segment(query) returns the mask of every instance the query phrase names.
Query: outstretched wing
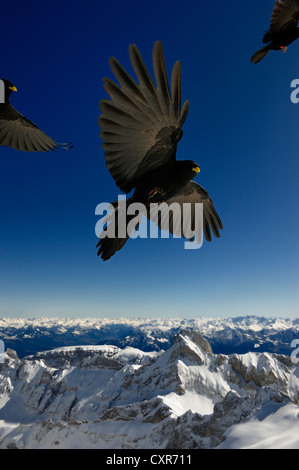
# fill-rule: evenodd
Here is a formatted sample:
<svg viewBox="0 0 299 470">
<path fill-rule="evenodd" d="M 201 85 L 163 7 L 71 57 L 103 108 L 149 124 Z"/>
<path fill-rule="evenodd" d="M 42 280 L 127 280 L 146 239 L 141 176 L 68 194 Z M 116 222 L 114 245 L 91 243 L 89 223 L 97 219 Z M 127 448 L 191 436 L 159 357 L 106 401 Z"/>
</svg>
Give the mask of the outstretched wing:
<svg viewBox="0 0 299 470">
<path fill-rule="evenodd" d="M 207 241 L 212 241 L 211 229 L 215 237 L 219 238 L 220 234 L 219 230 L 224 229 L 220 218 L 207 191 L 195 182 L 191 181 L 174 196 L 167 199 L 167 204 L 169 208 L 174 203 L 178 203 L 180 208 L 178 212 L 169 210 L 165 212 L 165 216 L 163 219 L 163 211 L 158 221 L 155 217 L 150 219 L 157 224 L 161 230 L 169 230 L 172 234 L 186 238 L 195 238 L 198 243 L 201 239 L 202 229 Z M 196 214 L 196 203 L 203 203 L 203 218 L 202 225 L 197 223 Z M 190 208 L 190 212 L 184 210 L 183 204 L 188 204 Z"/>
<path fill-rule="evenodd" d="M 98 121 L 101 130 L 100 135 L 103 141 L 103 145 L 107 167 L 119 188 L 125 192 L 130 192 L 145 173 L 158 167 L 170 160 L 175 158 L 177 143 L 182 136 L 181 128 L 187 116 L 190 102 L 186 101 L 181 110 L 181 68 L 179 60 L 173 67 L 171 79 L 171 93 L 169 88 L 163 50 L 161 42 L 157 41 L 154 45 L 153 52 L 153 64 L 156 86 L 153 81 L 136 46 L 130 45 L 129 52 L 131 63 L 138 79 L 139 84 L 131 77 L 115 58 L 110 58 L 110 66 L 119 83 L 119 86 L 108 78 L 104 78 L 104 87 L 110 96 L 111 100 L 102 99 L 100 103 L 100 109 L 102 113 Z"/>
<path fill-rule="evenodd" d="M 50 138 L 33 123 L 18 112 L 9 104 L 0 105 L 0 146 L 5 145 L 9 147 L 12 147 L 17 150 L 38 152 L 43 151 L 47 152 L 55 149 L 68 150 L 72 147 L 71 143 L 59 143 Z"/>
<path fill-rule="evenodd" d="M 299 18 L 299 0 L 288 0 L 282 1 L 276 0 L 271 19 L 270 24 L 270 29 L 266 32 L 264 36 L 263 41 L 265 43 L 272 41 L 274 35 L 279 32 L 283 32 L 290 31 L 296 28 Z"/>
</svg>

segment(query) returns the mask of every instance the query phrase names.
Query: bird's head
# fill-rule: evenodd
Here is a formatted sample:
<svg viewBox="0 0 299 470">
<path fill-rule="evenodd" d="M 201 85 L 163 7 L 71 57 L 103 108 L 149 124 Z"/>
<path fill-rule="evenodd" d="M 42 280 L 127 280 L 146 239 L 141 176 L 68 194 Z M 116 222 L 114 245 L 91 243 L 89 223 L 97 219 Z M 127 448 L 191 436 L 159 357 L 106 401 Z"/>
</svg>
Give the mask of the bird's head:
<svg viewBox="0 0 299 470">
<path fill-rule="evenodd" d="M 190 173 L 190 177 L 191 179 L 195 178 L 200 171 L 200 167 L 199 166 L 196 162 L 192 161 L 186 161 L 186 168 Z"/>
<path fill-rule="evenodd" d="M 5 100 L 7 100 L 9 98 L 13 91 L 17 91 L 17 89 L 13 84 L 13 83 L 6 79 L 2 79 L 3 84 L 4 82 L 5 90 Z"/>
</svg>

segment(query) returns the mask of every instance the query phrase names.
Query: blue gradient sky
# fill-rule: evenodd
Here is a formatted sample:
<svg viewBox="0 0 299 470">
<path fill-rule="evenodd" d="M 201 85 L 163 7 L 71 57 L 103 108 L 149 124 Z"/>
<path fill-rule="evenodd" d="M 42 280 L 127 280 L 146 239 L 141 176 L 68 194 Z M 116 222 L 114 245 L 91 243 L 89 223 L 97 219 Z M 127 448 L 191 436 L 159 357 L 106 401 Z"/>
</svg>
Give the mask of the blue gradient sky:
<svg viewBox="0 0 299 470">
<path fill-rule="evenodd" d="M 82 2 L 60 1 L 42 2 L 17 0 L 1 6 L 0 30 L 1 48 L 1 76 L 10 79 L 18 88 L 11 103 L 53 138 L 62 141 L 73 140 L 74 149 L 66 153 L 28 154 L 0 147 L 0 316 L 92 316 L 189 317 L 204 316 L 224 317 L 244 314 L 297 316 L 299 303 L 298 244 L 298 187 L 299 165 L 298 142 L 299 104 L 290 103 L 291 81 L 299 77 L 298 62 L 299 41 L 291 46 L 286 54 L 272 53 L 257 66 L 249 62 L 250 57 L 262 44 L 262 34 L 268 26 L 274 0 L 238 2 L 153 1 L 106 2 L 89 0 Z M 178 159 L 195 159 L 202 168 L 196 180 L 209 191 L 224 224 L 222 237 L 196 251 L 183 249 L 184 240 L 130 240 L 122 251 L 105 264 L 96 256 L 95 209 L 98 203 L 114 200 L 119 192 L 106 168 L 97 123 L 100 99 L 107 97 L 101 83 L 104 76 L 112 77 L 108 61 L 113 54 L 130 71 L 128 45 L 135 42 L 152 72 L 151 57 L 153 44 L 158 39 L 162 41 L 169 73 L 176 59 L 181 59 L 183 78 L 183 99 L 190 99 L 190 111 L 178 149 Z"/>
</svg>

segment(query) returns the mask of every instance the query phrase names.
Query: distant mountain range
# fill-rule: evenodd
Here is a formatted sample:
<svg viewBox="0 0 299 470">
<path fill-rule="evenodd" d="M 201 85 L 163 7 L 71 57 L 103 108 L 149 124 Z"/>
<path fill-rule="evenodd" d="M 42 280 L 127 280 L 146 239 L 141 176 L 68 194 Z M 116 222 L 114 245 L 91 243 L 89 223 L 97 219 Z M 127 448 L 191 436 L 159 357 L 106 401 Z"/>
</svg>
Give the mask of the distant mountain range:
<svg viewBox="0 0 299 470">
<path fill-rule="evenodd" d="M 4 341 L 5 347 L 14 349 L 20 358 L 42 351 L 65 346 L 88 345 L 112 345 L 122 348 L 128 346 L 136 348 L 146 352 L 166 350 L 172 345 L 173 339 L 180 330 L 185 329 L 198 332 L 208 340 L 214 353 L 230 354 L 235 353 L 243 354 L 249 352 L 265 352 L 291 355 L 291 342 L 299 337 L 299 319 L 271 318 L 251 316 L 224 319 L 204 318 L 183 320 L 179 319 L 93 319 L 48 319 L 44 318 L 22 319 L 12 319 L 4 318 L 0 319 L 0 340 Z"/>
<path fill-rule="evenodd" d="M 115 323 L 115 331 L 119 331 L 119 340 L 127 341 L 132 331 L 139 332 L 146 344 L 160 348 L 164 337 L 173 344 L 164 351 L 145 352 L 129 346 L 121 348 L 111 345 L 64 347 L 42 352 L 20 359 L 14 351 L 7 349 L 4 363 L 0 364 L 0 449 L 56 449 L 61 448 L 142 449 L 281 448 L 299 448 L 298 394 L 299 386 L 299 367 L 293 364 L 289 355 L 250 352 L 246 354 L 215 354 L 207 340 L 199 333 L 200 329 L 211 333 L 209 325 L 214 329 L 213 336 L 227 335 L 226 345 L 246 337 L 246 327 L 251 342 L 254 328 L 260 342 L 270 322 L 264 319 L 262 328 L 259 319 L 248 318 L 223 322 L 216 328 L 217 322 L 194 321 L 193 329 L 183 329 L 179 323 L 159 321 L 147 325 L 138 321 L 128 326 L 124 323 Z M 31 338 L 39 337 L 40 343 L 52 324 L 56 335 L 65 335 L 70 340 L 72 330 L 75 337 L 95 331 L 95 324 L 86 322 L 82 332 L 82 323 L 73 324 L 62 322 L 32 320 L 26 334 Z M 275 332 L 274 337 L 287 331 L 286 344 L 293 324 L 283 320 L 272 324 L 266 337 L 270 344 L 270 330 Z M 26 331 L 26 322 L 14 331 Z M 233 324 L 238 325 L 238 336 L 233 334 Z M 111 334 L 111 322 L 105 333 Z M 34 327 L 39 330 L 38 337 Z M 173 334 L 180 327 L 180 332 Z"/>
</svg>

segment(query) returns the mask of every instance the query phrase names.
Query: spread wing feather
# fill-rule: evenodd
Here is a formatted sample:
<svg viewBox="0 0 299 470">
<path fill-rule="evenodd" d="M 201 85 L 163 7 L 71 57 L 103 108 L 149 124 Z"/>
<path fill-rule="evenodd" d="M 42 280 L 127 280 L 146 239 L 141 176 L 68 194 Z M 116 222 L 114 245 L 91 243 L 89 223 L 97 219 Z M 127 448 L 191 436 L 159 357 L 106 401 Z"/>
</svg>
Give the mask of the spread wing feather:
<svg viewBox="0 0 299 470">
<path fill-rule="evenodd" d="M 297 26 L 299 18 L 299 0 L 288 0 L 282 1 L 276 0 L 270 22 L 270 28 L 267 32 L 266 30 L 263 40 L 265 44 L 273 40 L 273 35 L 279 32 L 285 32 L 294 30 Z"/>
<path fill-rule="evenodd" d="M 66 150 L 70 149 L 72 147 L 71 143 L 58 143 L 49 137 L 32 122 L 17 111 L 10 105 L 4 107 L 4 111 L 0 110 L 0 146 L 3 145 L 10 147 L 12 147 L 17 150 L 38 152 L 43 151 L 47 152 L 55 149 Z"/>
<path fill-rule="evenodd" d="M 101 130 L 100 135 L 102 139 L 107 167 L 119 188 L 125 192 L 130 192 L 136 185 L 139 179 L 149 168 L 154 169 L 170 160 L 175 158 L 177 143 L 182 135 L 182 128 L 188 113 L 189 101 L 186 101 L 181 110 L 181 69 L 179 61 L 174 65 L 171 77 L 171 91 L 169 87 L 163 50 L 161 42 L 157 41 L 153 49 L 153 66 L 156 83 L 155 85 L 142 58 L 140 53 L 135 45 L 131 45 L 129 49 L 130 60 L 139 83 L 134 80 L 115 58 L 110 58 L 110 66 L 119 84 L 114 83 L 111 79 L 104 79 L 104 87 L 112 100 L 103 99 L 100 103 L 100 109 L 102 113 L 98 121 Z"/>
<path fill-rule="evenodd" d="M 215 237 L 220 238 L 220 232 L 218 231 L 223 229 L 223 224 L 206 190 L 195 182 L 191 181 L 174 196 L 167 199 L 167 204 L 169 208 L 174 203 L 179 204 L 180 209 L 178 212 L 170 210 L 165 212 L 161 211 L 161 215 L 158 220 L 155 213 L 151 220 L 157 224 L 161 230 L 169 230 L 173 235 L 180 236 L 191 239 L 194 237 L 198 243 L 201 239 L 202 229 L 207 241 L 212 241 L 212 231 Z M 196 203 L 203 203 L 203 225 L 198 224 L 196 216 Z M 182 217 L 185 203 L 189 203 L 188 206 L 190 209 L 189 217 Z"/>
</svg>

